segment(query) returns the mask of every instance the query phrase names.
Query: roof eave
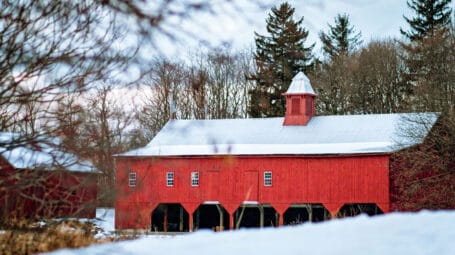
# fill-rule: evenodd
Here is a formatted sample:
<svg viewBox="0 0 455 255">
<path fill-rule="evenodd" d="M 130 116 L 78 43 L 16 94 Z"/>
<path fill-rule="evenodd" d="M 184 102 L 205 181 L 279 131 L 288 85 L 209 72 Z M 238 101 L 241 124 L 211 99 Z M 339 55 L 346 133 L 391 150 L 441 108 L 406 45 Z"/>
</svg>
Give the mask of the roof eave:
<svg viewBox="0 0 455 255">
<path fill-rule="evenodd" d="M 117 158 L 143 158 L 156 157 L 177 158 L 184 158 L 195 157 L 199 158 L 204 157 L 335 157 L 358 156 L 363 156 L 386 155 L 390 155 L 396 152 L 394 151 L 388 151 L 386 152 L 378 152 L 356 153 L 325 153 L 303 154 L 212 154 L 190 155 L 116 155 Z"/>
<path fill-rule="evenodd" d="M 309 92 L 301 93 L 295 93 L 291 92 L 291 93 L 286 92 L 282 94 L 283 96 L 292 95 L 309 95 L 313 96 L 318 97 L 318 94 L 314 93 L 307 93 Z"/>
</svg>

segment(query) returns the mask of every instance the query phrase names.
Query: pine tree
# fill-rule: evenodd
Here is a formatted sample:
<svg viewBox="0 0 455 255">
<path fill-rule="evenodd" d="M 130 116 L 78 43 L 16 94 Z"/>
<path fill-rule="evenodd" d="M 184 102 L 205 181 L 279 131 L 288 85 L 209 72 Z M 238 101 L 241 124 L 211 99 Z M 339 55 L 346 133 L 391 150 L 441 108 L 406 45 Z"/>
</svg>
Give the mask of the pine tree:
<svg viewBox="0 0 455 255">
<path fill-rule="evenodd" d="M 452 11 L 449 5 L 451 2 L 451 0 L 412 0 L 407 2 L 408 7 L 412 9 L 415 12 L 416 16 L 411 18 L 404 17 L 410 27 L 410 31 L 404 31 L 401 27 L 400 29 L 401 33 L 405 36 L 411 41 L 416 41 L 421 40 L 429 36 L 432 36 L 439 31 L 443 30 L 447 32 L 451 22 L 451 18 L 450 16 Z"/>
<path fill-rule="evenodd" d="M 401 33 L 409 40 L 401 44 L 405 51 L 404 60 L 408 69 L 407 76 L 407 81 L 414 87 L 415 101 L 415 110 L 422 111 L 445 111 L 451 108 L 453 109 L 455 104 L 455 76 L 452 64 L 454 59 L 453 52 L 453 37 L 450 30 L 451 24 L 451 15 L 452 11 L 450 7 L 451 0 L 413 0 L 408 2 L 408 6 L 415 12 L 415 16 L 411 18 L 404 17 L 411 28 L 408 32 L 401 29 Z"/>
<path fill-rule="evenodd" d="M 326 33 L 322 31 L 319 35 L 321 41 L 323 45 L 323 50 L 325 54 L 332 58 L 342 55 L 346 56 L 352 52 L 362 43 L 361 36 L 360 32 L 355 31 L 354 26 L 350 25 L 349 19 L 349 15 L 345 14 L 338 14 L 335 20 L 335 26 L 328 24 L 330 30 Z"/>
<path fill-rule="evenodd" d="M 255 73 L 249 78 L 255 80 L 256 84 L 255 88 L 249 91 L 250 99 L 248 110 L 250 116 L 255 117 L 262 117 L 283 116 L 285 111 L 285 100 L 282 94 L 286 91 L 294 76 L 300 71 L 308 71 L 312 64 L 312 51 L 314 44 L 308 47 L 303 46 L 308 36 L 308 31 L 302 27 L 303 17 L 296 21 L 293 18 L 295 9 L 285 2 L 278 7 L 273 7 L 266 20 L 268 35 L 261 35 L 255 32 L 256 51 L 254 55 L 257 68 Z"/>
</svg>

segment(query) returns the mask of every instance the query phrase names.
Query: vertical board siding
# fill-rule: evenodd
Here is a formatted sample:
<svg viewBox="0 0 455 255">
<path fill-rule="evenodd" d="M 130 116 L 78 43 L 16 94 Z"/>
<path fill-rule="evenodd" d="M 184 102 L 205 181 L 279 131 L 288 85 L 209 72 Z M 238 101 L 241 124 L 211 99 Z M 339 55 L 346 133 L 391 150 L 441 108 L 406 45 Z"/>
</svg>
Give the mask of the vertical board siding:
<svg viewBox="0 0 455 255">
<path fill-rule="evenodd" d="M 134 228 L 139 223 L 149 222 L 151 213 L 159 203 L 201 204 L 205 201 L 219 201 L 227 206 L 239 205 L 245 200 L 252 200 L 261 203 L 275 204 L 316 203 L 339 205 L 347 203 L 379 203 L 389 205 L 389 155 L 369 155 L 363 156 L 309 157 L 297 156 L 272 156 L 182 157 L 118 158 L 116 162 L 117 199 L 116 208 L 116 229 Z M 131 171 L 137 172 L 137 187 L 128 187 L 128 173 Z M 264 187 L 264 171 L 272 171 L 272 187 Z M 166 172 L 174 172 L 174 187 L 166 187 Z M 191 184 L 191 173 L 195 171 L 199 172 L 199 186 L 194 188 Z M 246 199 L 246 194 L 251 187 L 250 197 Z M 139 210 L 133 210 L 136 205 Z"/>
<path fill-rule="evenodd" d="M 97 174 L 81 172 L 39 170 L 35 169 L 31 170 L 19 170 L 12 168 L 6 169 L 2 169 L 0 176 L 0 181 L 6 188 L 0 187 L 0 215 L 5 218 L 16 217 L 37 218 L 73 217 L 96 218 L 97 183 Z M 24 185 L 18 182 L 21 180 L 27 180 L 29 185 Z"/>
</svg>

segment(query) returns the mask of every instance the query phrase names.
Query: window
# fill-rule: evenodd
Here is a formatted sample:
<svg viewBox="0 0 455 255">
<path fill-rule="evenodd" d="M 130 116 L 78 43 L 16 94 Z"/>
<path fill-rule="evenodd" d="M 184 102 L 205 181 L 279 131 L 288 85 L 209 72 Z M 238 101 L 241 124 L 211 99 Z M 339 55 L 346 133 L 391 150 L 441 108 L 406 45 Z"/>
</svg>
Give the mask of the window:
<svg viewBox="0 0 455 255">
<path fill-rule="evenodd" d="M 306 103 L 306 115 L 309 116 L 313 114 L 313 104 L 312 106 L 313 102 L 312 101 L 314 100 L 310 99 L 310 98 L 311 97 L 307 98 Z"/>
<path fill-rule="evenodd" d="M 268 171 L 269 172 L 264 172 L 264 186 L 272 186 L 272 172 Z"/>
<path fill-rule="evenodd" d="M 136 179 L 137 177 L 135 172 L 130 172 L 129 175 L 129 187 L 135 187 L 136 185 Z"/>
<path fill-rule="evenodd" d="M 293 98 L 292 100 L 292 104 L 291 113 L 292 115 L 296 115 L 300 114 L 300 98 Z"/>
<path fill-rule="evenodd" d="M 194 186 L 199 186 L 199 172 L 192 172 L 191 175 L 191 186 L 196 187 Z"/>
<path fill-rule="evenodd" d="M 166 175 L 166 186 L 170 187 L 174 186 L 174 172 L 167 172 Z"/>
</svg>

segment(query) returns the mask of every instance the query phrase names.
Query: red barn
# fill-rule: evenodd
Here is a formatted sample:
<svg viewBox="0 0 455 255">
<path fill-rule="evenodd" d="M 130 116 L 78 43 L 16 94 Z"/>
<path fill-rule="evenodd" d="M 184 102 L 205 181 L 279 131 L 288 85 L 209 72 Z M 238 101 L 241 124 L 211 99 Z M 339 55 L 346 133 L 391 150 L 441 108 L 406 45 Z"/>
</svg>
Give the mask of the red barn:
<svg viewBox="0 0 455 255">
<path fill-rule="evenodd" d="M 40 137 L 38 142 L 33 143 L 21 141 L 19 134 L 0 132 L 0 213 L 3 219 L 14 218 L 24 218 L 78 217 L 91 218 L 96 217 L 97 174 L 90 162 L 82 161 L 73 155 L 62 151 L 58 148 L 59 140 L 55 138 Z"/>
<path fill-rule="evenodd" d="M 147 146 L 116 156 L 116 175 L 117 189 L 115 225 L 117 229 L 145 229 L 155 231 L 190 231 L 201 228 L 222 229 L 244 227 L 276 226 L 307 221 L 319 221 L 334 217 L 341 217 L 362 212 L 375 214 L 389 211 L 389 157 L 393 152 L 421 142 L 400 137 L 400 129 L 409 118 L 425 116 L 430 128 L 438 117 L 434 114 L 384 114 L 329 116 L 315 116 L 315 94 L 308 79 L 302 72 L 293 79 L 286 96 L 286 115 L 282 118 L 199 120 L 170 120 Z"/>
</svg>

